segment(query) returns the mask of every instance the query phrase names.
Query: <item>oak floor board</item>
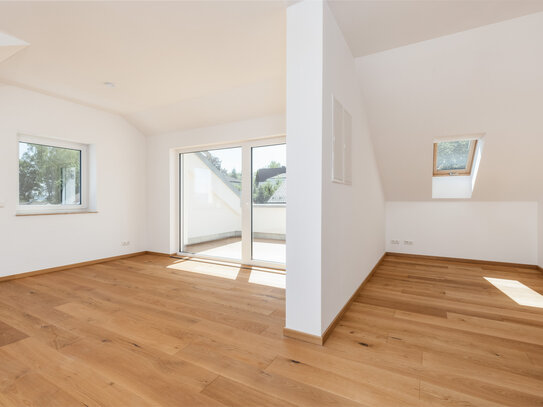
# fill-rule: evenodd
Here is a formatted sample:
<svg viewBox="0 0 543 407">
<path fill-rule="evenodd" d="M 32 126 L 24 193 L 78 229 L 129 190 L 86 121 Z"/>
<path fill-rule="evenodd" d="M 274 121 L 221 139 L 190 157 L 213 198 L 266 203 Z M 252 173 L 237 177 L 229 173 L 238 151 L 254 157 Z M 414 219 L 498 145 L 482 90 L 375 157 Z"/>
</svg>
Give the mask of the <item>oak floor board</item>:
<svg viewBox="0 0 543 407">
<path fill-rule="evenodd" d="M 284 337 L 285 290 L 248 282 L 252 270 L 218 262 L 198 261 L 146 254 L 139 256 L 0 283 L 0 406 L 167 406 L 275 406 L 356 406 L 379 407 L 419 406 L 530 407 L 543 405 L 543 308 L 522 306 L 488 282 L 485 277 L 517 281 L 543 295 L 543 273 L 523 268 L 387 255 L 337 325 L 323 347 Z"/>
<path fill-rule="evenodd" d="M 75 343 L 65 347 L 60 351 L 64 354 L 79 360 L 97 370 L 101 370 L 114 381 L 129 389 L 141 397 L 149 401 L 154 405 L 175 406 L 179 405 L 198 406 L 217 406 L 222 404 L 201 394 L 201 390 L 215 379 L 217 375 L 210 371 L 203 369 L 179 359 L 169 359 L 165 357 L 156 357 L 152 354 L 147 353 L 143 346 L 136 343 L 133 344 L 134 351 L 122 349 L 114 342 L 101 342 L 87 339 L 83 339 Z"/>
<path fill-rule="evenodd" d="M 484 364 L 477 364 L 477 370 L 470 369 L 474 364 L 453 356 L 436 353 L 425 352 L 423 355 L 423 366 L 432 369 L 445 369 L 450 373 L 458 374 L 475 380 L 479 380 L 490 383 L 500 383 L 500 386 L 506 388 L 513 390 L 518 390 L 536 397 L 543 398 L 543 391 L 542 380 L 540 377 L 534 378 L 524 374 L 511 373 L 495 367 L 490 367 Z"/>
<path fill-rule="evenodd" d="M 213 305 L 213 301 L 203 302 L 203 299 L 197 304 L 179 296 L 171 295 L 164 293 L 157 294 L 150 292 L 148 288 L 144 289 L 133 289 L 97 282 L 101 289 L 91 295 L 111 300 L 121 304 L 126 307 L 137 308 L 139 312 L 159 312 L 177 318 L 185 317 L 193 320 L 198 319 L 202 316 L 212 319 L 218 320 L 235 326 L 242 327 L 246 330 L 260 332 L 265 329 L 267 325 L 262 324 L 262 320 L 277 322 L 283 322 L 280 318 L 263 315 L 237 308 L 231 308 L 219 307 L 220 312 L 217 312 L 217 305 Z M 103 293 L 109 294 L 104 298 Z"/>
<path fill-rule="evenodd" d="M 376 386 L 364 379 L 365 372 L 361 372 L 358 376 L 346 376 L 337 374 L 330 371 L 322 369 L 296 359 L 289 359 L 282 357 L 277 357 L 270 366 L 266 368 L 266 372 L 270 372 L 299 381 L 303 381 L 315 387 L 359 403 L 366 406 L 391 405 L 401 400 L 401 406 L 411 406 L 418 405 L 419 384 L 417 383 L 414 389 L 401 395 L 397 393 L 393 394 L 386 388 Z"/>
<path fill-rule="evenodd" d="M 352 328 L 358 326 L 364 331 L 379 330 L 389 333 L 389 339 L 403 339 L 412 336 L 415 342 L 422 341 L 422 350 L 426 346 L 431 346 L 423 341 L 428 337 L 435 343 L 444 342 L 453 349 L 457 344 L 464 353 L 481 352 L 485 354 L 497 353 L 500 357 L 508 357 L 512 360 L 526 361 L 526 352 L 538 352 L 542 349 L 539 345 L 513 339 L 490 335 L 486 332 L 481 332 L 482 328 L 468 329 L 444 318 L 429 317 L 424 315 L 397 311 L 393 318 L 373 315 L 371 312 L 346 314 L 341 323 Z"/>
<path fill-rule="evenodd" d="M 4 346 L 23 339 L 29 336 L 26 334 L 12 327 L 5 323 L 0 320 L 0 348 Z"/>
<path fill-rule="evenodd" d="M 294 407 L 295 405 L 283 400 L 266 394 L 253 389 L 240 383 L 233 381 L 221 376 L 220 376 L 204 389 L 202 393 L 216 400 L 229 407 L 235 407 L 240 405 L 240 400 L 243 400 L 243 407 Z"/>
<path fill-rule="evenodd" d="M 80 338 L 73 334 L 61 326 L 56 324 L 49 323 L 41 318 L 32 314 L 37 313 L 33 310 L 24 310 L 24 305 L 17 305 L 13 306 L 6 303 L 4 298 L 0 297 L 0 320 L 29 336 L 39 339 L 43 343 L 56 349 L 59 349 L 78 340 Z"/>
<path fill-rule="evenodd" d="M 438 385 L 421 380 L 420 396 L 420 400 L 423 406 L 442 407 L 504 407 L 504 405 L 500 403 L 496 403 L 487 399 L 479 398 L 466 393 L 453 390 L 443 385 L 444 386 Z"/>
<path fill-rule="evenodd" d="M 257 300 L 249 302 L 247 300 L 235 301 L 236 296 L 231 295 L 234 290 L 226 291 L 230 298 L 228 303 L 217 301 L 217 294 L 215 291 L 203 293 L 199 289 L 195 289 L 191 286 L 188 287 L 178 286 L 174 282 L 168 281 L 166 285 L 160 285 L 159 288 L 153 288 L 149 283 L 143 283 L 139 286 L 134 287 L 127 283 L 118 282 L 110 283 L 108 279 L 104 279 L 104 275 L 100 275 L 100 280 L 105 285 L 101 286 L 106 290 L 117 290 L 127 292 L 129 290 L 147 293 L 158 298 L 177 302 L 181 305 L 194 306 L 199 306 L 201 310 L 208 309 L 215 310 L 218 306 L 238 312 L 245 312 L 249 314 L 255 314 L 255 318 L 260 319 L 262 318 L 261 314 L 267 315 L 273 313 L 273 308 L 265 309 L 263 313 L 257 306 Z"/>
<path fill-rule="evenodd" d="M 402 309 L 406 311 L 420 307 L 427 307 L 431 311 L 418 313 L 446 317 L 446 312 L 454 312 L 472 316 L 485 318 L 490 320 L 516 322 L 543 328 L 543 322 L 539 314 L 528 312 L 520 312 L 513 308 L 507 308 L 491 307 L 478 303 L 458 301 L 444 295 L 436 296 L 421 290 L 404 290 L 394 295 L 382 290 L 371 289 L 366 292 L 364 296 L 356 300 L 357 303 L 362 303 L 375 305 L 394 304 L 397 302 L 403 302 Z M 428 305 L 428 298 L 432 298 L 431 306 Z"/>
<path fill-rule="evenodd" d="M 147 407 L 152 405 L 138 397 L 135 393 L 131 392 L 103 376 L 98 372 L 80 363 L 76 360 L 65 356 L 32 338 L 20 341 L 2 349 L 12 357 L 21 361 L 27 366 L 43 376 L 53 380 L 55 384 L 88 407 L 101 406 L 109 404 Z"/>
<path fill-rule="evenodd" d="M 76 318 L 81 319 L 92 325 L 97 325 L 115 332 L 121 333 L 143 343 L 145 343 L 167 354 L 174 354 L 179 350 L 186 346 L 186 341 L 175 334 L 171 335 L 153 320 L 146 321 L 134 314 L 120 310 L 111 312 L 103 309 L 92 308 L 86 305 L 74 303 L 69 303 L 55 308 L 60 311 L 64 312 Z M 141 329 L 142 325 L 146 325 L 146 329 Z"/>
<path fill-rule="evenodd" d="M 355 406 L 360 404 L 300 381 L 293 380 L 283 375 L 271 373 L 251 366 L 241 361 L 224 356 L 219 353 L 212 347 L 196 344 L 192 344 L 178 353 L 180 357 L 213 371 L 220 375 L 241 383 L 256 390 L 300 406 Z"/>
</svg>

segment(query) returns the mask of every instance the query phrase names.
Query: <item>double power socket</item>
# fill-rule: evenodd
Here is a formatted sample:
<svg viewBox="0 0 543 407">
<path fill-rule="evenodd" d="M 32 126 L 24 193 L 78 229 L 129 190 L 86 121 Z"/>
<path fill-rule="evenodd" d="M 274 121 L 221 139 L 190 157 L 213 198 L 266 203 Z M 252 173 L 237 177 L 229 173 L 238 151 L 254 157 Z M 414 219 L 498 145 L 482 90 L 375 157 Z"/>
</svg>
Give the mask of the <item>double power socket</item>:
<svg viewBox="0 0 543 407">
<path fill-rule="evenodd" d="M 403 240 L 403 245 L 407 245 L 409 246 L 413 245 L 413 241 L 409 240 Z M 391 244 L 396 245 L 400 245 L 401 241 L 399 240 L 391 240 Z"/>
</svg>

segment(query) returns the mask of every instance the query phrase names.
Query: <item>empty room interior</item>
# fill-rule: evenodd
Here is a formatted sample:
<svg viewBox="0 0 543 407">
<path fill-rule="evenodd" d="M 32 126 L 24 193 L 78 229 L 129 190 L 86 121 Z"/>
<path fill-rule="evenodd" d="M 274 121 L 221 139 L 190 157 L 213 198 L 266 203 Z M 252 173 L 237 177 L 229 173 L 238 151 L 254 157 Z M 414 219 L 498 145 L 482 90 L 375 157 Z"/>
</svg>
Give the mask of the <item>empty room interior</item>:
<svg viewBox="0 0 543 407">
<path fill-rule="evenodd" d="M 0 1 L 0 407 L 113 407 L 402 406 L 543 407 L 543 0 L 273 0 L 129 1 Z"/>
</svg>

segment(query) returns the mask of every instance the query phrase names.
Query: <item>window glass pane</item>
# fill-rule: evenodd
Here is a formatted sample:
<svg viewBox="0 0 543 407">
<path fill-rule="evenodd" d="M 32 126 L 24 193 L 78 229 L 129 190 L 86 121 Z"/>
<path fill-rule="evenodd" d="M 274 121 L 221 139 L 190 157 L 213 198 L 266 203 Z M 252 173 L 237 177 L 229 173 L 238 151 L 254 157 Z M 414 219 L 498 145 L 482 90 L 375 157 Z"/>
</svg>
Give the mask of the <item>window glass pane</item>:
<svg viewBox="0 0 543 407">
<path fill-rule="evenodd" d="M 471 140 L 458 140 L 460 141 L 442 142 L 438 143 L 437 152 L 436 168 L 438 171 L 459 170 L 465 170 L 468 165 L 469 154 L 470 150 Z"/>
<path fill-rule="evenodd" d="M 284 264 L 286 260 L 286 208 L 287 186 L 286 161 L 286 144 L 252 148 L 252 167 L 253 171 L 252 178 L 253 182 L 252 189 L 252 259 L 280 263 Z"/>
<path fill-rule="evenodd" d="M 30 143 L 19 142 L 19 205 L 81 205 L 81 151 L 77 150 Z"/>
<path fill-rule="evenodd" d="M 242 152 L 241 148 L 228 148 L 226 149 L 212 150 L 182 154 L 182 221 L 183 226 L 182 251 L 223 258 L 240 259 L 242 247 L 241 242 L 241 206 Z"/>
</svg>

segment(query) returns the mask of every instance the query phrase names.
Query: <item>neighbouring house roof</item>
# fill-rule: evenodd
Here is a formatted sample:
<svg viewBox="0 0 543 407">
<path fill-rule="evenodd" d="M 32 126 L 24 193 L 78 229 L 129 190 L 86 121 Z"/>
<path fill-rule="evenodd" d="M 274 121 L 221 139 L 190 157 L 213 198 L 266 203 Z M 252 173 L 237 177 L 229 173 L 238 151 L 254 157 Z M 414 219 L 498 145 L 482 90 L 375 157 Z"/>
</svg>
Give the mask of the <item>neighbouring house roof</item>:
<svg viewBox="0 0 543 407">
<path fill-rule="evenodd" d="M 286 203 L 287 191 L 287 182 L 286 178 L 285 178 L 279 187 L 272 196 L 268 199 L 267 203 Z"/>
<path fill-rule="evenodd" d="M 287 186 L 286 185 L 285 167 L 274 169 L 264 169 L 267 170 L 274 170 L 261 172 L 261 181 L 267 181 L 274 177 L 276 182 L 281 182 L 280 186 L 268 200 L 267 203 L 279 204 L 280 203 L 286 203 Z M 196 154 L 207 167 L 230 189 L 238 196 L 241 195 L 240 191 L 235 185 L 240 185 L 240 180 L 229 176 L 220 171 L 205 155 L 200 152 L 196 153 Z"/>
<path fill-rule="evenodd" d="M 282 167 L 274 168 L 262 168 L 258 170 L 256 176 L 255 181 L 257 184 L 263 182 L 264 182 L 270 178 L 286 173 L 286 168 L 287 167 L 283 166 Z"/>
</svg>

